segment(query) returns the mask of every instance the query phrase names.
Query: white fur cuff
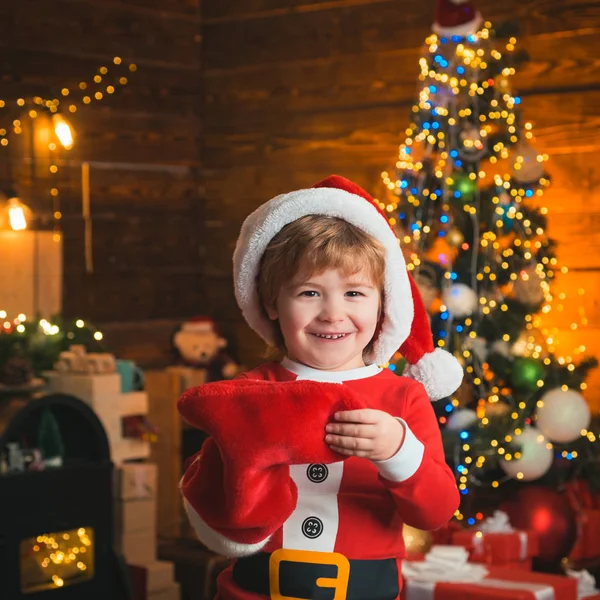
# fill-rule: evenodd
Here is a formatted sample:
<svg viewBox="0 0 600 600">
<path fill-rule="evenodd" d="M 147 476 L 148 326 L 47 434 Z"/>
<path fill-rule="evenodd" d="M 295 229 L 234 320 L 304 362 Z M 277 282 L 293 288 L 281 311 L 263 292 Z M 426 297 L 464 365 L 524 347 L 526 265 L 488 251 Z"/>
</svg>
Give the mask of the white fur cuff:
<svg viewBox="0 0 600 600">
<path fill-rule="evenodd" d="M 396 418 L 403 426 L 405 431 L 405 435 L 403 443 L 401 447 L 395 455 L 388 459 L 383 461 L 373 461 L 382 476 L 389 481 L 400 482 L 407 480 L 415 474 L 421 465 L 424 453 L 424 447 L 423 443 L 419 441 L 403 419 Z"/>
</svg>

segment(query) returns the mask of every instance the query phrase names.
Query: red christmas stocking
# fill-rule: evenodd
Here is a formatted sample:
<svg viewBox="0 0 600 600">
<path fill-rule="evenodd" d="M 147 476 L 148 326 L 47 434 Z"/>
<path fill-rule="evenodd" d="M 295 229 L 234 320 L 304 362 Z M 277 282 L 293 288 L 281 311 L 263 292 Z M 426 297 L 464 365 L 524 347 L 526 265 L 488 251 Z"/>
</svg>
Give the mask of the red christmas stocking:
<svg viewBox="0 0 600 600">
<path fill-rule="evenodd" d="M 274 382 L 241 379 L 232 381 L 211 383 L 187 391 L 179 400 L 178 410 L 186 421 L 210 434 L 211 438 L 205 443 L 201 452 L 185 473 L 182 483 L 183 494 L 205 523 L 223 535 L 240 543 L 251 544 L 264 540 L 281 526 L 293 511 L 296 501 L 296 489 L 289 475 L 289 464 L 332 463 L 345 458 L 331 451 L 324 441 L 326 425 L 337 411 L 363 408 L 367 405 L 351 390 L 344 385 L 308 381 Z"/>
</svg>

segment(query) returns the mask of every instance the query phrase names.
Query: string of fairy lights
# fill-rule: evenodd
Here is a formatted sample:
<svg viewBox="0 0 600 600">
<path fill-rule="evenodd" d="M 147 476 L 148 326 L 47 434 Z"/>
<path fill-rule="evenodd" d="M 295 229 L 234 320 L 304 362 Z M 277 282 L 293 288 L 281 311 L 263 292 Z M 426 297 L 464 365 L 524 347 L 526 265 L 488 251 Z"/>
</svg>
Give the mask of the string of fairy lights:
<svg viewBox="0 0 600 600">
<path fill-rule="evenodd" d="M 50 161 L 48 168 L 49 178 L 48 194 L 51 202 L 55 240 L 60 239 L 62 213 L 61 209 L 59 185 L 59 164 L 60 148 L 69 152 L 76 144 L 76 133 L 68 117 L 84 107 L 108 98 L 129 83 L 129 76 L 137 71 L 137 64 L 127 63 L 119 56 L 114 56 L 111 64 L 100 66 L 91 78 L 61 87 L 60 94 L 50 98 L 39 95 L 12 99 L 0 99 L 0 148 L 9 146 L 11 136 L 20 136 L 23 132 L 23 119 L 30 119 L 31 125 L 43 115 L 49 115 L 54 134 L 48 142 Z M 27 228 L 31 215 L 30 209 L 20 201 L 18 195 L 11 188 L 7 200 L 7 224 L 14 230 L 22 230 Z"/>
<path fill-rule="evenodd" d="M 495 406 L 508 411 L 515 427 L 502 438 L 491 438 L 488 448 L 473 447 L 468 430 L 459 431 L 461 442 L 454 457 L 460 494 L 468 495 L 470 486 L 490 485 L 494 489 L 512 476 L 485 481 L 479 474 L 492 456 L 508 461 L 521 459 L 521 452 L 510 449 L 532 422 L 524 416 L 530 400 L 515 400 L 508 387 L 498 385 L 488 363 L 476 352 L 477 328 L 482 319 L 498 311 L 507 312 L 511 309 L 506 299 L 515 288 L 539 294 L 540 313 L 525 315 L 525 334 L 513 340 L 507 332 L 498 337 L 504 344 L 519 345 L 519 355 L 539 359 L 546 367 L 553 362 L 544 350 L 554 355 L 558 344 L 558 329 L 544 326 L 544 317 L 563 308 L 567 295 L 563 292 L 556 298 L 549 285 L 557 273 L 568 273 L 547 250 L 549 243 L 544 226 L 528 216 L 530 203 L 539 204 L 551 181 L 543 168 L 549 156 L 537 153 L 530 144 L 535 139 L 531 122 L 520 124 L 520 98 L 510 92 L 506 79 L 515 74 L 515 67 L 508 64 L 518 41 L 511 37 L 500 52 L 492 43 L 492 25 L 487 21 L 480 31 L 465 38 L 455 36 L 447 38 L 432 34 L 426 41 L 425 55 L 420 58 L 420 87 L 404 142 L 400 147 L 394 173 L 382 172 L 382 180 L 387 192 L 385 201 L 378 201 L 405 247 L 408 269 L 417 274 L 429 259 L 444 267 L 442 292 L 459 278 L 453 264 L 459 250 L 472 252 L 471 269 L 474 313 L 455 325 L 452 313 L 444 302 L 444 293 L 429 309 L 439 314 L 442 327 L 438 332 L 438 347 L 446 347 L 452 335 L 460 335 L 464 342 L 458 351 L 478 399 L 476 414 L 480 427 L 487 428 Z M 581 345 L 570 355 L 553 357 L 572 373 L 586 346 Z M 457 211 L 462 212 L 474 235 L 469 241 L 455 224 Z M 485 231 L 480 232 L 485 212 L 489 209 L 481 195 L 482 190 L 487 188 L 493 209 Z M 445 425 L 451 413 L 461 405 L 459 397 L 451 397 L 439 422 Z M 540 373 L 529 396 L 534 400 L 546 384 Z M 484 516 L 480 513 L 467 517 L 459 509 L 454 517 L 472 524 Z M 577 450 L 564 450 L 561 455 L 569 461 L 578 457 Z M 579 322 L 570 325 L 572 331 L 588 322 L 580 309 Z M 595 443 L 595 434 L 583 428 L 580 435 Z M 542 436 L 538 441 L 552 450 L 553 444 Z M 544 218 L 549 211 L 540 205 L 538 214 Z M 484 158 L 489 165 L 485 170 L 479 162 Z M 518 472 L 515 479 L 523 479 L 523 473 Z"/>
<path fill-rule="evenodd" d="M 0 310 L 0 334 L 5 333 L 13 333 L 14 330 L 19 334 L 26 334 L 29 325 L 35 325 L 41 332 L 47 336 L 51 336 L 66 335 L 67 339 L 73 338 L 74 334 L 70 332 L 71 327 L 62 328 L 46 319 L 32 320 L 23 313 L 18 314 L 16 317 L 10 317 L 5 310 Z M 89 322 L 82 319 L 76 319 L 73 323 L 75 329 L 89 329 L 92 333 L 94 340 L 99 342 L 104 338 L 103 333 Z"/>
</svg>

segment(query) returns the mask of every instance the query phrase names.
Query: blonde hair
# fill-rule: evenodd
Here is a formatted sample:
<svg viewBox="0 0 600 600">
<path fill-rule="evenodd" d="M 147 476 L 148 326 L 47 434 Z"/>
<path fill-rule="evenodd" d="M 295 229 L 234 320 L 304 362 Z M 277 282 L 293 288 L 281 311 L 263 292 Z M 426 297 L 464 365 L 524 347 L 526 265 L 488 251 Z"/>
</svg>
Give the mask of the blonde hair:
<svg viewBox="0 0 600 600">
<path fill-rule="evenodd" d="M 353 275 L 364 269 L 371 279 L 373 284 L 379 288 L 383 302 L 383 287 L 385 272 L 385 249 L 379 241 L 354 225 L 340 218 L 321 215 L 306 215 L 283 227 L 270 241 L 261 259 L 257 284 L 259 297 L 264 310 L 264 306 L 275 307 L 281 288 L 296 277 L 308 277 L 321 273 L 330 268 L 339 270 L 346 276 Z M 274 321 L 276 348 L 285 352 L 285 344 L 278 322 Z M 364 351 L 369 352 L 371 348 L 371 342 Z"/>
</svg>

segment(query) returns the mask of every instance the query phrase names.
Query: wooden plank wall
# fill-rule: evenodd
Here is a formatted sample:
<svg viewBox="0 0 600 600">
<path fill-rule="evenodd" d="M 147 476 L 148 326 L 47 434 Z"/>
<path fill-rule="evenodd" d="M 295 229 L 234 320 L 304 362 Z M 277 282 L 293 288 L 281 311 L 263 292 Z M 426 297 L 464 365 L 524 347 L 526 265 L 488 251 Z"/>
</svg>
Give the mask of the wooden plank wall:
<svg viewBox="0 0 600 600">
<path fill-rule="evenodd" d="M 98 0 L 8 0 L 0 5 L 0 40 L 2 79 L 0 98 L 13 101 L 24 96 L 60 97 L 60 88 L 84 81 L 90 82 L 100 66 L 112 67 L 113 56 L 138 65 L 136 73 L 126 73 L 129 83 L 104 99 L 79 108 L 70 118 L 77 133 L 76 145 L 69 153 L 60 152 L 60 171 L 54 179 L 60 192 L 64 240 L 64 315 L 86 317 L 99 325 L 137 322 L 152 327 L 153 320 L 180 318 L 198 313 L 202 300 L 202 195 L 198 179 L 201 99 L 199 0 L 124 0 L 105 2 Z M 10 145 L 15 183 L 22 198 L 29 203 L 45 226 L 51 226 L 49 157 L 36 154 L 34 170 L 22 161 L 32 158 L 28 138 L 25 134 Z M 93 274 L 85 272 L 80 162 L 91 162 L 91 210 L 93 225 Z M 5 148 L 0 148 L 0 180 L 7 180 Z M 130 343 L 117 329 L 116 338 L 124 348 Z"/>
<path fill-rule="evenodd" d="M 204 90 L 203 183 L 206 194 L 206 308 L 236 339 L 246 363 L 257 363 L 262 345 L 239 318 L 231 288 L 230 263 L 235 240 L 242 219 L 260 203 L 278 193 L 311 184 L 334 171 L 348 176 L 377 194 L 380 172 L 393 166 L 416 85 L 421 44 L 430 31 L 434 3 L 397 0 L 215 0 L 202 6 Z M 522 94 L 524 116 L 534 123 L 539 150 L 550 155 L 549 169 L 555 182 L 545 199 L 550 212 L 550 233 L 560 242 L 559 258 L 572 269 L 558 281 L 559 292 L 569 292 L 562 311 L 556 313 L 555 326 L 560 328 L 561 349 L 566 354 L 581 343 L 600 356 L 600 239 L 597 226 L 600 221 L 600 168 L 598 158 L 600 150 L 600 14 L 593 0 L 509 0 L 502 2 L 479 0 L 478 5 L 484 17 L 498 23 L 517 16 L 522 26 L 519 43 L 532 57 L 513 80 L 513 87 Z M 582 304 L 587 314 L 588 328 L 572 331 L 570 325 Z M 600 408 L 600 373 L 593 374 L 588 394 Z M 575 293 L 582 285 L 587 291 L 582 298 Z"/>
</svg>

